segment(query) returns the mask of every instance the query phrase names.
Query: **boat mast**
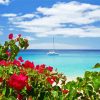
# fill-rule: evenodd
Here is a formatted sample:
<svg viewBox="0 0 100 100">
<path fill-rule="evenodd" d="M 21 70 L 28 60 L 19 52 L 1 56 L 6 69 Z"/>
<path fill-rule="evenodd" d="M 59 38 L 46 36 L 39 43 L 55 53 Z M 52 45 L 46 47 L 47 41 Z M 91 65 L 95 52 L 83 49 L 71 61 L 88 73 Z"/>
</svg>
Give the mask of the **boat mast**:
<svg viewBox="0 0 100 100">
<path fill-rule="evenodd" d="M 54 34 L 53 36 L 53 52 L 55 49 L 54 41 L 55 43 L 54 38 Z"/>
</svg>

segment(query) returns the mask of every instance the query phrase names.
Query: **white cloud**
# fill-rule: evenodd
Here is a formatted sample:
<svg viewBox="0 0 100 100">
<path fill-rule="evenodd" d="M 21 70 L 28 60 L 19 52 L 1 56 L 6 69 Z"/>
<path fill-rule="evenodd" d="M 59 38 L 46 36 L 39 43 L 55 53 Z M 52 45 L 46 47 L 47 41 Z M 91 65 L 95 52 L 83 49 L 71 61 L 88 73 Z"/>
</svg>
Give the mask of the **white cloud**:
<svg viewBox="0 0 100 100">
<path fill-rule="evenodd" d="M 71 2 L 69 3 L 60 3 L 53 5 L 53 7 L 51 8 L 39 7 L 37 10 L 41 13 L 47 16 L 49 16 L 48 19 L 49 20 L 53 17 L 56 23 L 67 23 L 80 24 L 78 25 L 83 24 L 88 24 L 93 22 L 97 19 L 95 19 L 93 13 L 95 12 L 95 17 L 99 19 L 100 21 L 100 15 L 97 13 L 96 12 L 100 12 L 100 6 L 95 5 L 87 4 L 76 2 Z"/>
<path fill-rule="evenodd" d="M 54 28 L 50 27 L 52 28 L 48 27 L 34 27 L 34 28 L 29 25 L 30 26 L 26 25 L 24 26 L 23 24 L 23 31 L 26 32 L 37 33 L 35 34 L 39 37 L 45 37 L 51 35 L 56 35 L 71 36 L 86 37 L 100 37 L 100 28 L 92 26 L 87 26 L 79 28 L 60 28 L 60 27 L 52 29 Z M 17 26 L 20 27 L 21 29 L 21 26 Z"/>
<path fill-rule="evenodd" d="M 33 18 L 35 15 L 31 13 L 32 14 L 25 14 L 19 17 L 24 18 Z"/>
<path fill-rule="evenodd" d="M 10 3 L 10 0 L 0 0 L 0 4 L 7 5 Z"/>
<path fill-rule="evenodd" d="M 89 49 L 89 47 L 77 45 L 66 44 L 62 43 L 55 43 L 55 47 L 57 47 L 54 49 L 84 49 L 82 48 L 86 49 Z M 53 49 L 53 44 L 51 43 L 34 43 L 30 44 L 30 45 L 28 49 Z"/>
<path fill-rule="evenodd" d="M 7 14 L 2 14 L 2 17 L 16 17 L 18 15 L 11 13 L 5 13 Z"/>
<path fill-rule="evenodd" d="M 24 39 L 25 37 L 28 41 L 32 41 L 36 39 L 30 36 L 24 36 Z"/>
<path fill-rule="evenodd" d="M 55 4 L 51 8 L 47 8 L 47 7 L 39 7 L 39 8 L 37 8 L 37 12 L 35 12 L 35 14 L 25 14 L 25 15 L 21 15 L 20 17 L 18 14 L 17 16 L 14 16 L 12 18 L 10 16 L 9 20 L 11 24 L 13 24 L 15 27 L 20 28 L 22 29 L 22 31 L 24 31 L 24 32 L 31 32 L 31 33 L 35 33 L 37 36 L 39 36 L 39 37 L 48 36 L 48 35 L 64 35 L 64 36 L 78 36 L 78 37 L 100 37 L 100 28 L 98 27 L 93 26 L 93 23 L 96 22 L 100 21 L 100 6 L 97 5 L 92 5 L 92 4 L 79 3 L 79 2 L 75 2 L 74 0 L 73 2 L 69 2 L 69 3 L 62 3 L 60 2 L 60 3 Z M 78 27 L 76 25 L 80 26 L 80 25 L 83 25 L 84 26 Z M 39 15 L 39 13 L 43 15 L 42 17 Z M 29 19 L 25 19 L 25 18 L 32 18 L 29 20 Z M 38 17 L 34 17 L 34 16 L 38 16 Z M 70 26 L 70 23 L 72 26 Z M 67 27 L 67 26 L 70 26 L 70 27 Z M 90 26 L 88 26 L 90 24 Z M 72 27 L 74 25 L 74 27 Z"/>
<path fill-rule="evenodd" d="M 25 19 L 30 19 L 36 16 L 34 15 L 36 14 L 29 13 L 31 14 L 26 14 L 22 15 L 13 13 L 6 13 L 1 15 L 2 17 L 6 17 L 11 21 L 15 20 L 16 21 L 21 21 Z"/>
<path fill-rule="evenodd" d="M 100 37 L 100 28 L 92 27 L 93 26 L 89 27 L 77 28 L 57 28 L 54 30 L 42 33 L 41 35 L 41 33 L 37 35 L 39 36 L 40 34 L 40 36 L 43 35 L 59 35 L 68 36 L 72 36 L 85 37 Z"/>
<path fill-rule="evenodd" d="M 38 17 L 38 16 L 32 13 L 24 14 L 23 15 L 19 13 L 20 14 L 11 13 L 8 13 L 0 15 L 3 17 L 7 17 L 10 23 L 14 24 L 16 22 L 20 22 L 31 19 L 37 17 Z"/>
</svg>

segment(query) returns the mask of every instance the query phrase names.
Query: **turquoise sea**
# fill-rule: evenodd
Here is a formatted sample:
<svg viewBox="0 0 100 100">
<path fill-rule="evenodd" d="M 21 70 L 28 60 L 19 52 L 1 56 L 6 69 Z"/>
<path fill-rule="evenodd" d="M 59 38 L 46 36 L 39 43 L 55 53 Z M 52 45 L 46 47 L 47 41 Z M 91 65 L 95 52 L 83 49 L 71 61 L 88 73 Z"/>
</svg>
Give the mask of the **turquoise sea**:
<svg viewBox="0 0 100 100">
<path fill-rule="evenodd" d="M 83 76 L 85 71 L 100 71 L 99 67 L 98 69 L 94 69 L 92 68 L 96 63 L 100 63 L 100 50 L 57 50 L 55 51 L 59 53 L 59 55 L 57 56 L 51 56 L 47 55 L 47 54 L 49 50 L 26 50 L 24 51 L 20 51 L 20 52 L 17 57 L 22 56 L 24 60 L 28 60 L 33 61 L 35 65 L 38 64 L 47 64 L 45 65 L 54 67 L 55 70 L 57 68 L 58 71 L 64 73 L 66 76 L 71 77 Z"/>
</svg>

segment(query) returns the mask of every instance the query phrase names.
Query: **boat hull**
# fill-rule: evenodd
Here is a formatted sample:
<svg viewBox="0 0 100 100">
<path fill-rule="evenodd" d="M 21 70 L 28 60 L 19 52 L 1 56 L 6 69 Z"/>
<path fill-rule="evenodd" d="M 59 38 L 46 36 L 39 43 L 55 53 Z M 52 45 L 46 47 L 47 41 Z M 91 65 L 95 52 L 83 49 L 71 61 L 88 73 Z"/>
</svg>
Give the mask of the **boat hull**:
<svg viewBox="0 0 100 100">
<path fill-rule="evenodd" d="M 58 53 L 54 52 L 48 52 L 47 55 L 53 56 L 60 55 Z"/>
</svg>

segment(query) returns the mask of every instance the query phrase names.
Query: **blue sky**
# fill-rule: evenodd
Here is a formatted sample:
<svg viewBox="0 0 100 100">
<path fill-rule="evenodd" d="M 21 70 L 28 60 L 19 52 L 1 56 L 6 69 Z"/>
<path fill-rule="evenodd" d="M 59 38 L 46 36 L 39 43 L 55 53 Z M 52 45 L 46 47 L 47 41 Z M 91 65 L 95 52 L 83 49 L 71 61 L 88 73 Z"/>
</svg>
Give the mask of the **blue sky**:
<svg viewBox="0 0 100 100">
<path fill-rule="evenodd" d="M 13 33 L 16 37 L 21 32 L 22 36 L 28 39 L 30 44 L 29 49 L 48 49 L 52 48 L 52 38 L 54 35 L 55 39 L 55 48 L 60 49 L 100 49 L 100 4 L 100 0 L 52 0 L 0 0 L 0 42 L 2 45 L 6 39 L 7 41 L 7 36 L 9 33 Z"/>
</svg>

